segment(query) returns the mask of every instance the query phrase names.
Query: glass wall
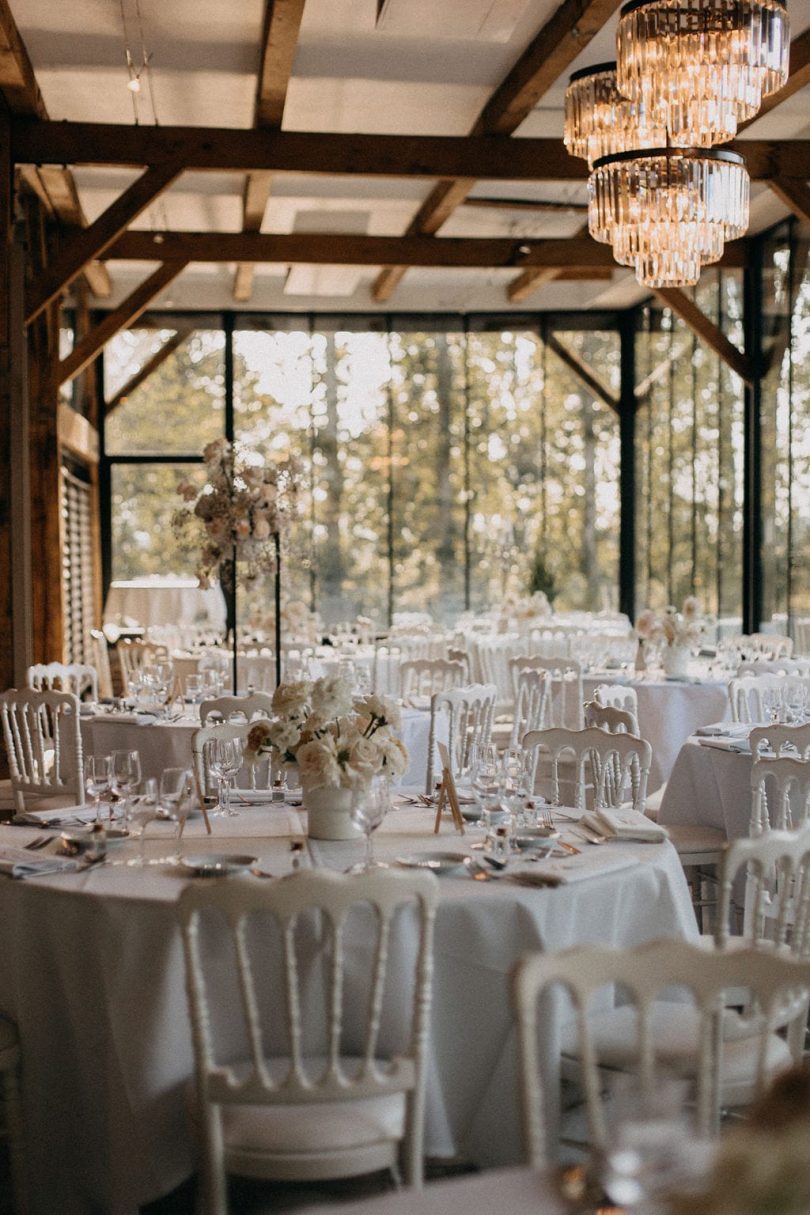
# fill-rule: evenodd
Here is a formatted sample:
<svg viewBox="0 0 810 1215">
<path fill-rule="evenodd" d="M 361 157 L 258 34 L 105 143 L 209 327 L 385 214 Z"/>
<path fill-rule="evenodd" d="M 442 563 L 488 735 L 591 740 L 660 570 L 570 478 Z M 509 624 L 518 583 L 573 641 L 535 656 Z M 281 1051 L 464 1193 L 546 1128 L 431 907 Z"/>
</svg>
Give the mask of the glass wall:
<svg viewBox="0 0 810 1215">
<path fill-rule="evenodd" d="M 183 317 L 128 332 L 111 343 L 106 363 L 106 395 L 115 403 L 106 425 L 105 452 L 110 468 L 112 577 L 191 572 L 193 559 L 174 550 L 169 525 L 176 483 L 200 457 L 201 446 L 220 433 L 263 453 L 296 451 L 307 469 L 300 513 L 285 555 L 284 596 L 308 603 L 330 624 L 363 613 L 384 626 L 395 611 L 430 611 L 437 620 L 449 620 L 467 607 L 481 609 L 529 592 L 533 569 L 563 608 L 607 608 L 617 604 L 619 509 L 619 432 L 616 408 L 595 396 L 576 374 L 577 362 L 593 367 L 608 399 L 619 395 L 619 346 L 617 330 L 559 326 L 550 347 L 538 321 L 509 327 L 492 319 L 465 326 L 460 318 L 318 318 L 307 324 L 300 317 L 238 316 L 233 326 Z M 154 372 L 119 401 L 120 389 L 174 339 L 178 344 Z M 262 580 L 250 587 L 243 611 L 259 619 L 272 595 Z"/>
<path fill-rule="evenodd" d="M 697 595 L 705 610 L 716 615 L 728 631 L 741 631 L 744 467 L 744 387 L 741 380 L 669 310 L 648 306 L 641 313 L 637 338 L 636 496 L 637 570 L 637 603 L 660 608 L 669 604 L 680 606 L 687 595 Z M 742 284 L 739 275 L 705 270 L 695 296 L 700 308 L 742 349 Z"/>
<path fill-rule="evenodd" d="M 766 371 L 761 391 L 762 611 L 763 627 L 792 634 L 806 652 L 810 641 L 810 401 L 810 275 L 808 271 L 808 237 L 793 220 L 778 227 L 763 244 L 763 358 Z"/>
</svg>

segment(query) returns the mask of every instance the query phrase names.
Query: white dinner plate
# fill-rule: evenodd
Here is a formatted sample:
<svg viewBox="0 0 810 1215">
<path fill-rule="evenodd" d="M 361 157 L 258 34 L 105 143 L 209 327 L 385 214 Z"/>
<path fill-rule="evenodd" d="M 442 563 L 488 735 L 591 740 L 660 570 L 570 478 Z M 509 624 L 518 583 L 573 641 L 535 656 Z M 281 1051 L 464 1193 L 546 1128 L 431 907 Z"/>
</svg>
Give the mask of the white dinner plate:
<svg viewBox="0 0 810 1215">
<path fill-rule="evenodd" d="M 183 856 L 180 860 L 180 866 L 198 876 L 218 876 L 234 874 L 246 871 L 252 866 L 257 864 L 257 857 L 240 854 L 229 854 L 206 853 Z"/>
<path fill-rule="evenodd" d="M 464 867 L 468 859 L 467 854 L 439 851 L 430 851 L 396 858 L 396 864 L 403 867 L 429 870 L 440 875 L 451 873 Z"/>
<path fill-rule="evenodd" d="M 518 828 L 513 837 L 513 841 L 517 848 L 523 851 L 550 849 L 560 837 L 560 830 L 542 827 L 534 828 Z"/>
</svg>

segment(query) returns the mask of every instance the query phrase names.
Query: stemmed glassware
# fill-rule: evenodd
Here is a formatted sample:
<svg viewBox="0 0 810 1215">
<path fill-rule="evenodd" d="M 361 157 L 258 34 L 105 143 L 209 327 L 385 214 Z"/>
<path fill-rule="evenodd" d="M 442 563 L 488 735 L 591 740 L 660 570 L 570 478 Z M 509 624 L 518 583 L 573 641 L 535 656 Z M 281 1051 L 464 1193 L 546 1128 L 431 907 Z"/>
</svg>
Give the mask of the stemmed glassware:
<svg viewBox="0 0 810 1215">
<path fill-rule="evenodd" d="M 185 768 L 171 767 L 163 770 L 160 780 L 159 803 L 159 810 L 164 812 L 166 817 L 173 820 L 177 818 L 177 806 L 186 788 L 189 777 L 189 770 Z"/>
<path fill-rule="evenodd" d="M 110 783 L 112 792 L 116 795 L 123 796 L 122 819 L 124 826 L 128 826 L 131 807 L 132 794 L 141 781 L 141 764 L 139 752 L 135 750 L 116 750 L 111 753 Z M 113 807 L 111 801 L 110 816 L 111 821 Z"/>
<path fill-rule="evenodd" d="M 130 830 L 134 829 L 139 838 L 139 858 L 128 861 L 128 865 L 141 867 L 145 866 L 145 840 L 147 824 L 157 817 L 158 809 L 158 781 L 154 778 L 150 778 L 143 782 L 143 792 L 140 797 L 134 799 L 130 813 Z"/>
<path fill-rule="evenodd" d="M 381 824 L 390 806 L 390 790 L 388 778 L 381 776 L 373 776 L 369 781 L 355 784 L 352 793 L 351 819 L 365 836 L 365 858 L 363 863 L 352 867 L 351 872 L 368 872 L 374 868 L 380 867 L 373 859 L 372 834 Z"/>
<path fill-rule="evenodd" d="M 242 766 L 243 754 L 242 740 L 237 738 L 215 738 L 207 743 L 210 771 L 218 780 L 218 804 L 214 814 L 225 817 L 234 816 L 239 812 L 232 809 L 230 799 L 231 789 L 236 775 Z"/>
<path fill-rule="evenodd" d="M 86 790 L 94 799 L 95 813 L 95 821 L 100 823 L 100 806 L 101 796 L 110 790 L 111 778 L 111 763 L 110 756 L 96 756 L 90 755 L 85 758 L 84 771 L 85 786 Z"/>
</svg>

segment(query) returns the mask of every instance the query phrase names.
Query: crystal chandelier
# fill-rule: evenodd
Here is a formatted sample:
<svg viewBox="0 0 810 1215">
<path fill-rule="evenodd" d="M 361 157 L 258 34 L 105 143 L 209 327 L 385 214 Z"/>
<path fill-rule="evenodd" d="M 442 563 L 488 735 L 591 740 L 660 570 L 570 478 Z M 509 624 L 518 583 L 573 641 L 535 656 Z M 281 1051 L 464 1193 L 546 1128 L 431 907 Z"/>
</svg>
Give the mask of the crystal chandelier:
<svg viewBox="0 0 810 1215">
<path fill-rule="evenodd" d="M 570 78 L 565 101 L 565 144 L 571 154 L 586 158 L 589 165 L 589 230 L 595 239 L 611 244 L 618 263 L 633 267 L 641 284 L 652 287 L 695 285 L 702 267 L 721 258 L 725 240 L 742 236 L 748 227 L 749 178 L 740 154 L 711 147 L 734 136 L 739 123 L 757 113 L 763 98 L 780 87 L 787 78 L 788 22 L 783 0 L 631 0 L 622 9 L 617 39 L 620 59 L 578 72 Z"/>
</svg>

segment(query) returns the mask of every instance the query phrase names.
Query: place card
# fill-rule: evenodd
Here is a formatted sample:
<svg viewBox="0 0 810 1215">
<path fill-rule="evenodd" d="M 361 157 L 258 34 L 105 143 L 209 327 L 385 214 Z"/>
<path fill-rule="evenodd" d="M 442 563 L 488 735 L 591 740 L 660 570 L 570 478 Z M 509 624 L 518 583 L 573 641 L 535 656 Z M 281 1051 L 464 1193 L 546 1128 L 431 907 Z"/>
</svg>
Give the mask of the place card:
<svg viewBox="0 0 810 1215">
<path fill-rule="evenodd" d="M 437 746 L 442 764 L 442 778 L 438 794 L 436 817 L 434 824 L 434 835 L 439 833 L 445 806 L 449 806 L 452 819 L 458 833 L 464 835 L 464 821 L 461 813 L 458 795 L 450 763 L 450 758 L 448 748 L 443 742 L 438 742 Z"/>
</svg>

